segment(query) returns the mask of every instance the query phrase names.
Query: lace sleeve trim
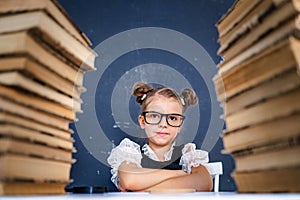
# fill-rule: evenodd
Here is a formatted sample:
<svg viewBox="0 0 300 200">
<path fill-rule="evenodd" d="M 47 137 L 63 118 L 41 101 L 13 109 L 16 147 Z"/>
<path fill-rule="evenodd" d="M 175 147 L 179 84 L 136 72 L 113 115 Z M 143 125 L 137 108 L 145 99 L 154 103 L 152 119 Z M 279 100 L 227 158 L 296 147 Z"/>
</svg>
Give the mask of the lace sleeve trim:
<svg viewBox="0 0 300 200">
<path fill-rule="evenodd" d="M 189 143 L 185 145 L 182 151 L 182 156 L 179 164 L 182 165 L 182 170 L 190 174 L 191 172 L 191 168 L 193 167 L 197 167 L 201 164 L 205 166 L 206 162 L 207 164 L 209 160 L 208 153 L 207 151 L 199 150 L 196 149 L 196 145 L 192 143 Z"/>
<path fill-rule="evenodd" d="M 111 176 L 111 181 L 118 187 L 119 180 L 118 177 L 118 169 L 121 163 L 125 161 L 128 163 L 133 163 L 137 165 L 139 167 L 141 167 L 141 161 L 142 157 L 140 149 L 140 146 L 127 138 L 126 138 L 121 141 L 121 142 L 117 147 L 113 148 L 107 160 L 112 169 L 111 170 L 112 178 Z"/>
</svg>

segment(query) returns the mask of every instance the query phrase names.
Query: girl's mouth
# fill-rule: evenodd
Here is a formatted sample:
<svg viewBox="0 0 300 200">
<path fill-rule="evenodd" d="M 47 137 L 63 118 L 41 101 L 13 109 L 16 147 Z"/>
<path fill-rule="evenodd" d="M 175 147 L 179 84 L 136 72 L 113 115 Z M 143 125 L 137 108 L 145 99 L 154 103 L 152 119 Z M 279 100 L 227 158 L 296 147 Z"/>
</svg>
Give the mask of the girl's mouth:
<svg viewBox="0 0 300 200">
<path fill-rule="evenodd" d="M 157 132 L 156 134 L 159 136 L 165 136 L 170 134 L 166 132 L 165 132 Z"/>
</svg>

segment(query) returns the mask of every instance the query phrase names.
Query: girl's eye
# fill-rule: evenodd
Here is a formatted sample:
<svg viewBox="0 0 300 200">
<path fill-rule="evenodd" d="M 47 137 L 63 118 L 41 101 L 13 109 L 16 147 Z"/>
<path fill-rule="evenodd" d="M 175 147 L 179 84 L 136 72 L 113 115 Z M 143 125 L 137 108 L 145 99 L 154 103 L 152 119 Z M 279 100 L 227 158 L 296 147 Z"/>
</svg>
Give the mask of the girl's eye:
<svg viewBox="0 0 300 200">
<path fill-rule="evenodd" d="M 177 116 L 169 116 L 169 119 L 173 121 L 175 121 L 179 120 L 179 117 Z"/>
<path fill-rule="evenodd" d="M 159 118 L 159 115 L 157 114 L 151 114 L 151 118 L 155 118 L 153 119 L 158 118 Z"/>
</svg>

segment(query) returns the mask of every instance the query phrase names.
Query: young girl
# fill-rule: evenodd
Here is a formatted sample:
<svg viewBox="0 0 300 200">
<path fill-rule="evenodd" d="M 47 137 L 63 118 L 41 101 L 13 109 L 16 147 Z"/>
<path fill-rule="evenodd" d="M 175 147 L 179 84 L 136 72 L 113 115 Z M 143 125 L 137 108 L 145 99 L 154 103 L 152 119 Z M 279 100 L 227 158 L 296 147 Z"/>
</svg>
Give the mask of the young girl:
<svg viewBox="0 0 300 200">
<path fill-rule="evenodd" d="M 196 104 L 198 100 L 193 90 L 189 89 L 183 89 L 181 96 L 169 88 L 156 88 L 144 83 L 136 83 L 133 88 L 133 95 L 136 96 L 136 100 L 141 106 L 142 113 L 139 115 L 138 120 L 141 128 L 144 129 L 148 139 L 148 144 L 141 146 L 127 138 L 123 139 L 119 145 L 113 149 L 108 159 L 108 163 L 111 165 L 112 181 L 120 191 L 149 191 L 157 189 L 193 189 L 196 191 L 211 191 L 212 187 L 212 179 L 205 166 L 208 161 L 208 152 L 195 149 L 195 144 L 191 143 L 179 146 L 175 146 L 175 140 L 180 131 L 185 118 L 183 114 L 188 106 Z"/>
</svg>

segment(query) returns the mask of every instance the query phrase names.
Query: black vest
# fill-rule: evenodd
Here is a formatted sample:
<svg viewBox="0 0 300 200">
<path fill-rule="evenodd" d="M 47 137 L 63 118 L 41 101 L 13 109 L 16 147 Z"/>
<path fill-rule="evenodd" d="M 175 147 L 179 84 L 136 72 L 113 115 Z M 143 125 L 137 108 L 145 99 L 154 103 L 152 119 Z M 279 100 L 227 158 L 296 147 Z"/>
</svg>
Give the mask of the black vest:
<svg viewBox="0 0 300 200">
<path fill-rule="evenodd" d="M 141 164 L 143 168 L 160 169 L 180 170 L 182 169 L 182 168 L 181 164 L 180 166 L 179 164 L 182 154 L 182 150 L 184 146 L 185 145 L 182 145 L 178 146 L 174 146 L 173 153 L 170 161 L 156 161 L 151 159 L 147 156 L 144 153 L 141 146 L 142 157 Z"/>
</svg>

